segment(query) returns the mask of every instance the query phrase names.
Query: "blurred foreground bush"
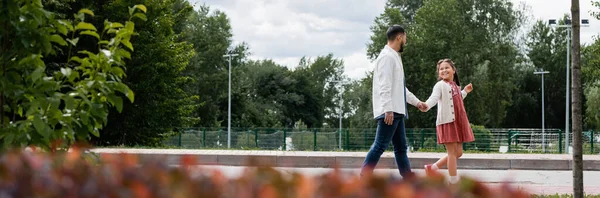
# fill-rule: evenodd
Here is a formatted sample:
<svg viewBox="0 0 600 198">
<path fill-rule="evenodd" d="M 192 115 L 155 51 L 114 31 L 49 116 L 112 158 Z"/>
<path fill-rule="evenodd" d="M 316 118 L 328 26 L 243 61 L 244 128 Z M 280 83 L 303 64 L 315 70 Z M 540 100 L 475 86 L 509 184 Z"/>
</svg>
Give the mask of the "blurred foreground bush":
<svg viewBox="0 0 600 198">
<path fill-rule="evenodd" d="M 223 172 L 206 170 L 193 165 L 198 161 L 191 157 L 184 157 L 180 166 L 168 166 L 165 159 L 157 159 L 142 161 L 136 155 L 117 154 L 96 156 L 76 148 L 67 153 L 48 153 L 23 151 L 13 151 L 2 154 L 0 158 L 0 197 L 129 197 L 166 197 L 181 198 L 185 197 L 220 198 L 246 197 L 269 198 L 279 197 L 283 198 L 318 197 L 330 198 L 347 197 L 501 197 L 511 198 L 530 197 L 527 193 L 515 189 L 509 186 L 491 188 L 479 182 L 464 178 L 457 186 L 448 186 L 441 175 L 402 181 L 392 177 L 374 176 L 361 179 L 356 176 L 343 173 L 336 169 L 326 174 L 311 178 L 297 173 L 289 174 L 280 172 L 273 168 L 256 166 L 246 169 L 239 177 L 231 179 L 224 176 Z"/>
</svg>

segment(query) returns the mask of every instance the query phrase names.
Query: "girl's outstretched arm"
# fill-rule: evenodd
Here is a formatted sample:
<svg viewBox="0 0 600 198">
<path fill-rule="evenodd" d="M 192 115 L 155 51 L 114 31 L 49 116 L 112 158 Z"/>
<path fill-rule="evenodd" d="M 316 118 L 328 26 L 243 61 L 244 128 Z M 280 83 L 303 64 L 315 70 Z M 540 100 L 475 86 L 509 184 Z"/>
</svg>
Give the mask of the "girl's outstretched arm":
<svg viewBox="0 0 600 198">
<path fill-rule="evenodd" d="M 461 92 L 462 99 L 464 99 L 473 89 L 472 85 L 470 82 Z"/>
<path fill-rule="evenodd" d="M 439 81 L 441 82 L 436 83 L 430 96 L 425 103 L 426 103 L 428 107 L 427 111 L 436 105 L 441 98 L 443 82 Z"/>
</svg>

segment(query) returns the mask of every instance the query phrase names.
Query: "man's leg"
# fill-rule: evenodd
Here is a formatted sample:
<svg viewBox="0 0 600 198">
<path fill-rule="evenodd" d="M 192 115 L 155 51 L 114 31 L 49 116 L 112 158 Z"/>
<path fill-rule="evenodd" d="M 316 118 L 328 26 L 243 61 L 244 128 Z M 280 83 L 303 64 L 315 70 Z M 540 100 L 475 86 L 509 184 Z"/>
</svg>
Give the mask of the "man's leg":
<svg viewBox="0 0 600 198">
<path fill-rule="evenodd" d="M 369 151 L 362 166 L 360 175 L 363 176 L 368 174 L 372 174 L 372 173 L 380 158 L 384 151 L 386 150 L 399 122 L 400 121 L 395 119 L 392 125 L 389 125 L 384 122 L 383 118 L 377 119 L 378 125 L 374 142 Z"/>
<path fill-rule="evenodd" d="M 394 147 L 395 160 L 398 167 L 400 173 L 404 178 L 412 176 L 412 173 L 409 160 L 407 154 L 407 142 L 405 132 L 404 117 L 402 114 L 398 120 L 398 126 L 391 140 Z"/>
</svg>

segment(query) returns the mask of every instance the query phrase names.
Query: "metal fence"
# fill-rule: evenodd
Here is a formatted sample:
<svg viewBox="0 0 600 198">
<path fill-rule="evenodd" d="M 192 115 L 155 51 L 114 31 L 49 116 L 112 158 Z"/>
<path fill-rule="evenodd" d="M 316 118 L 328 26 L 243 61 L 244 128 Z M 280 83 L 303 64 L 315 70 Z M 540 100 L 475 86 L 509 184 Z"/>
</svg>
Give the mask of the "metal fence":
<svg viewBox="0 0 600 198">
<path fill-rule="evenodd" d="M 340 134 L 340 129 L 299 129 L 277 128 L 232 128 L 231 135 L 231 149 L 295 150 L 322 151 L 344 150 L 349 151 L 365 151 L 369 149 L 375 137 L 376 128 L 367 128 L 363 129 L 355 128 L 343 129 Z M 558 129 L 547 129 L 542 133 L 542 129 L 488 129 L 473 127 L 475 138 L 474 142 L 463 144 L 463 149 L 472 151 L 487 152 L 539 153 L 564 153 L 564 133 Z M 164 143 L 168 146 L 183 148 L 202 148 L 227 149 L 227 128 L 177 128 L 177 135 L 168 138 Z M 409 147 L 413 151 L 444 151 L 444 146 L 438 144 L 435 129 L 429 128 L 421 129 L 406 129 L 406 135 Z M 596 154 L 600 153 L 599 134 L 593 131 L 586 131 L 583 135 L 583 153 L 588 154 Z M 388 150 L 392 149 L 391 144 Z"/>
</svg>

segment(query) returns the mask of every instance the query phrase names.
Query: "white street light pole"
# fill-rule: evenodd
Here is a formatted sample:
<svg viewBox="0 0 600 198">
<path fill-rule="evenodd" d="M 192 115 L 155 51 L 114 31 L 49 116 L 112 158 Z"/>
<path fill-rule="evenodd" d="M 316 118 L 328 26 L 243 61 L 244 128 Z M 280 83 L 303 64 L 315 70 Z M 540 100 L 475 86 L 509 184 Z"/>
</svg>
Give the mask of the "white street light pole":
<svg viewBox="0 0 600 198">
<path fill-rule="evenodd" d="M 340 112 L 339 113 L 339 148 L 341 151 L 342 147 L 342 127 L 343 109 L 343 97 L 342 99 L 343 94 L 342 89 L 340 89 L 339 108 Z M 348 82 L 350 81 L 335 80 L 334 81 L 330 81 L 328 82 L 335 83 L 340 83 L 340 86 L 343 86 L 343 84 Z"/>
<path fill-rule="evenodd" d="M 227 55 L 223 55 L 223 57 L 228 57 L 229 66 L 228 73 L 229 78 L 228 87 L 228 136 L 227 145 L 229 149 L 231 146 L 231 61 L 232 57 L 238 56 L 238 54 L 225 54 Z"/>
<path fill-rule="evenodd" d="M 569 147 L 570 143 L 569 138 L 569 134 L 570 100 L 570 51 L 571 29 L 572 27 L 571 20 L 565 20 L 565 25 L 556 25 L 556 19 L 549 19 L 549 25 L 554 26 L 558 28 L 566 28 L 567 34 L 567 47 L 566 45 L 567 50 L 566 73 L 566 99 L 565 106 L 566 104 L 565 117 L 565 152 L 568 153 L 569 151 Z M 588 19 L 581 19 L 581 27 L 588 27 L 589 23 Z"/>
<path fill-rule="evenodd" d="M 549 72 L 542 69 L 537 70 L 539 71 L 534 72 L 534 74 L 539 75 L 541 75 L 542 79 L 542 145 L 543 151 L 545 154 L 546 150 L 545 133 L 545 109 L 544 86 L 544 74 L 548 74 Z"/>
</svg>

